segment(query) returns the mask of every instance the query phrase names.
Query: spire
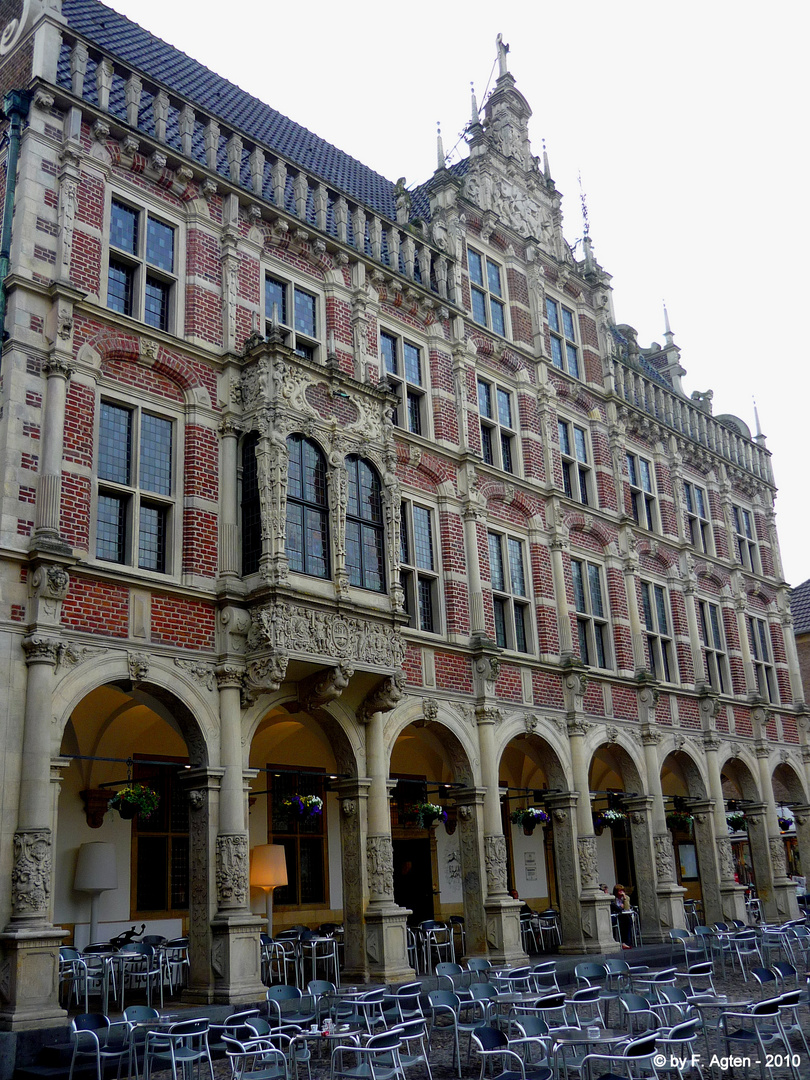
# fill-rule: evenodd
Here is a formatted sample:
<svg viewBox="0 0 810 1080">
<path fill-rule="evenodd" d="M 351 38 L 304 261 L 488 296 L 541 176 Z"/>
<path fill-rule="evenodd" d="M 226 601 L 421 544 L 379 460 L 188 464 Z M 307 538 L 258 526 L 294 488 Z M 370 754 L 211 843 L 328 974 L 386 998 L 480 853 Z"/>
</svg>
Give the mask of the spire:
<svg viewBox="0 0 810 1080">
<path fill-rule="evenodd" d="M 668 313 L 665 301 L 663 301 L 663 305 L 665 325 L 665 331 L 664 336 L 667 348 L 674 346 L 674 335 L 671 329 Z"/>
<path fill-rule="evenodd" d="M 444 152 L 443 141 L 441 132 L 440 121 L 437 121 L 437 170 L 442 170 L 446 168 L 446 161 Z"/>
<path fill-rule="evenodd" d="M 762 437 L 762 433 L 761 429 L 759 416 L 755 398 L 752 397 L 754 408 L 754 412 L 756 433 L 756 437 L 758 438 Z"/>
<path fill-rule="evenodd" d="M 471 80 L 470 84 L 471 92 L 471 126 L 475 127 L 480 124 L 479 111 L 478 105 L 474 88 L 474 84 Z"/>
<path fill-rule="evenodd" d="M 545 137 L 542 141 L 543 151 L 543 170 L 545 178 L 547 181 L 551 182 L 551 178 L 549 160 L 546 146 Z"/>
<path fill-rule="evenodd" d="M 503 41 L 502 33 L 498 33 L 496 39 L 497 57 L 499 69 L 499 79 L 508 73 L 507 59 L 506 58 L 509 51 L 509 45 Z"/>
</svg>

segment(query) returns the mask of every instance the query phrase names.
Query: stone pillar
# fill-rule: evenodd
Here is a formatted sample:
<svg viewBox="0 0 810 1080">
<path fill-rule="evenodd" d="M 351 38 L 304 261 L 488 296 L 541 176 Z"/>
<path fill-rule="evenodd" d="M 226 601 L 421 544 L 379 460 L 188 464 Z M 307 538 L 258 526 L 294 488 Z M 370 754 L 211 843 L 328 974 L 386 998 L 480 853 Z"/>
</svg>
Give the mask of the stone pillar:
<svg viewBox="0 0 810 1080">
<path fill-rule="evenodd" d="M 710 926 L 717 922 L 724 921 L 721 887 L 721 877 L 719 851 L 715 841 L 715 827 L 714 800 L 706 799 L 691 804 L 690 808 L 693 816 L 693 826 L 698 862 L 705 923 Z"/>
<path fill-rule="evenodd" d="M 762 905 L 763 916 L 768 923 L 778 923 L 798 917 L 797 892 L 794 884 L 787 875 L 786 853 L 778 822 L 778 812 L 774 796 L 770 763 L 770 747 L 763 737 L 757 742 L 756 749 L 759 771 L 759 785 L 763 800 L 763 811 L 761 826 L 764 836 L 755 827 L 753 836 L 749 826 L 749 833 L 757 883 L 757 893 Z M 760 875 L 755 848 L 759 848 L 764 839 L 765 845 L 760 856 L 766 875 L 767 883 L 765 889 L 760 883 Z M 754 709 L 755 723 L 764 737 L 766 727 L 764 709 Z M 750 819 L 748 810 L 745 815 Z"/>
<path fill-rule="evenodd" d="M 656 872 L 658 862 L 653 833 L 653 796 L 625 797 L 623 804 L 628 814 L 636 877 L 636 886 L 641 932 L 645 944 L 662 942 L 668 940 L 668 931 L 671 927 L 665 925 L 661 917 Z M 670 861 L 672 857 L 670 844 Z"/>
<path fill-rule="evenodd" d="M 794 817 L 797 841 L 802 876 L 808 876 L 808 868 L 810 868 L 810 805 L 806 804 L 795 805 L 791 808 Z"/>
<path fill-rule="evenodd" d="M 503 834 L 500 802 L 499 761 L 495 748 L 494 728 L 501 720 L 499 709 L 485 705 L 477 705 L 476 713 L 482 781 L 484 785 L 483 817 L 484 863 L 486 870 L 486 895 L 484 903 L 488 951 L 493 963 L 504 966 L 526 962 L 526 957 L 521 942 L 519 918 L 520 904 L 509 896 L 507 889 L 507 859 L 506 840 Z"/>
<path fill-rule="evenodd" d="M 570 749 L 574 790 L 578 796 L 576 807 L 577 845 L 580 891 L 579 897 L 584 944 L 582 949 L 569 949 L 565 944 L 563 950 L 591 953 L 607 953 L 619 951 L 621 946 L 612 936 L 610 910 L 611 897 L 602 892 L 599 886 L 596 845 L 590 799 L 589 772 L 584 743 L 588 725 L 582 716 L 587 681 L 587 676 L 582 668 L 572 664 L 564 675 L 563 686 L 568 718 L 567 725 Z"/>
<path fill-rule="evenodd" d="M 42 363 L 42 371 L 47 380 L 45 388 L 41 448 L 41 460 L 35 517 L 35 543 L 37 547 L 71 554 L 71 548 L 60 539 L 61 480 L 67 383 L 73 371 L 72 364 L 62 356 L 52 355 Z"/>
<path fill-rule="evenodd" d="M 414 973 L 408 962 L 406 920 L 411 911 L 395 904 L 393 884 L 393 858 L 388 789 L 388 766 L 384 736 L 384 714 L 394 709 L 403 696 L 404 673 L 398 672 L 383 681 L 365 700 L 359 711 L 359 719 L 366 724 L 366 766 L 370 782 L 368 788 L 366 854 L 369 902 L 365 913 L 367 970 L 375 982 L 400 982 L 412 980 Z"/>
<path fill-rule="evenodd" d="M 714 835 L 720 874 L 720 894 L 723 917 L 721 921 L 729 921 L 735 919 L 746 920 L 745 901 L 745 887 L 734 881 L 734 865 L 728 828 L 725 813 L 725 803 L 718 757 L 720 738 L 714 730 L 704 730 L 704 750 L 711 797 L 714 805 Z M 709 710 L 717 704 L 716 699 L 701 699 L 701 711 L 705 713 L 707 701 Z"/>
<path fill-rule="evenodd" d="M 487 928 L 485 910 L 485 864 L 483 838 L 483 808 L 486 791 L 482 788 L 455 789 L 453 794 L 457 812 L 464 909 L 467 956 L 487 956 Z"/>
<path fill-rule="evenodd" d="M 696 601 L 696 595 L 697 579 L 695 573 L 691 572 L 683 577 L 683 588 L 687 621 L 694 674 L 695 684 L 698 688 L 708 681 L 698 624 Z"/>
<path fill-rule="evenodd" d="M 644 631 L 642 625 L 638 593 L 639 560 L 633 546 L 630 551 L 624 555 L 624 562 L 623 569 L 625 580 L 625 586 L 631 633 L 633 657 L 636 673 L 647 671 L 648 667 Z M 628 542 L 634 544 L 632 532 L 628 531 Z"/>
<path fill-rule="evenodd" d="M 803 685 L 793 628 L 794 622 L 792 614 L 788 611 L 782 611 L 780 615 L 780 619 L 788 668 L 792 699 L 794 704 L 803 705 L 805 701 L 805 690 Z"/>
<path fill-rule="evenodd" d="M 652 800 L 650 817 L 653 843 L 659 914 L 662 931 L 687 928 L 683 900 L 685 889 L 677 884 L 674 861 L 674 853 L 671 834 L 667 826 L 660 774 L 661 767 L 656 749 L 661 739 L 661 732 L 651 724 L 650 715 L 654 719 L 654 701 L 657 697 L 657 690 L 644 684 L 638 691 L 640 714 L 644 719 L 642 726 L 642 742 L 644 749 L 648 791 Z"/>
<path fill-rule="evenodd" d="M 562 940 L 561 951 L 579 954 L 587 951 L 580 902 L 582 889 L 577 839 L 577 806 L 581 796 L 575 791 L 545 794 L 544 804 L 551 817 L 553 824 L 552 832 L 560 902 L 560 921 Z"/>
<path fill-rule="evenodd" d="M 28 669 L 21 756 L 17 827 L 14 833 L 14 857 L 11 877 L 12 911 L 10 922 L 0 937 L 4 953 L 4 976 L 0 981 L 0 1028 L 17 1030 L 63 1023 L 66 1015 L 58 1003 L 58 950 L 67 933 L 51 924 L 53 873 L 53 798 L 51 780 L 51 728 L 53 676 L 60 643 L 57 637 L 30 635 L 22 643 Z"/>
<path fill-rule="evenodd" d="M 567 598 L 566 579 L 563 552 L 568 552 L 567 537 L 560 536 L 561 530 L 556 528 L 550 545 L 551 555 L 551 564 L 557 615 L 561 661 L 569 660 L 575 656 L 572 635 L 570 611 Z"/>
<path fill-rule="evenodd" d="M 366 944 L 366 927 L 364 915 L 369 893 L 367 873 L 367 861 L 364 857 L 367 846 L 368 795 L 372 780 L 364 778 L 338 781 L 336 785 L 340 807 L 341 852 L 343 864 L 344 977 L 348 980 L 369 981 L 369 968 Z"/>
<path fill-rule="evenodd" d="M 211 925 L 213 936 L 211 960 L 214 973 L 214 1002 L 239 1004 L 261 999 L 264 993 L 260 968 L 260 941 L 261 919 L 250 912 L 248 838 L 245 815 L 244 778 L 242 769 L 241 706 L 242 672 L 237 666 L 220 666 L 216 672 L 220 701 L 220 760 L 223 771 L 220 784 L 218 832 L 216 838 L 216 889 L 217 911 Z"/>
<path fill-rule="evenodd" d="M 220 457 L 221 467 L 221 514 L 219 526 L 219 573 L 221 577 L 232 578 L 238 577 L 240 568 L 240 551 L 237 470 L 238 440 L 241 430 L 233 414 L 226 414 L 220 423 L 221 449 Z"/>
<path fill-rule="evenodd" d="M 483 509 L 476 503 L 470 500 L 463 510 L 467 576 L 470 602 L 470 637 L 472 643 L 483 642 L 491 645 L 485 627 L 483 597 L 483 589 L 481 577 L 478 537 L 478 522 L 485 520 Z"/>
<path fill-rule="evenodd" d="M 759 688 L 753 664 L 747 619 L 746 615 L 747 597 L 743 596 L 735 596 L 734 600 L 740 646 L 745 674 L 746 684 L 748 692 L 755 695 L 759 696 Z"/>
<path fill-rule="evenodd" d="M 217 913 L 216 869 L 220 785 L 224 772 L 222 768 L 198 768 L 181 772 L 181 781 L 187 789 L 189 802 L 189 890 L 189 950 L 190 966 L 188 984 L 182 999 L 195 1004 L 211 1004 L 215 999 L 215 973 L 213 967 L 213 942 L 212 923 Z"/>
</svg>

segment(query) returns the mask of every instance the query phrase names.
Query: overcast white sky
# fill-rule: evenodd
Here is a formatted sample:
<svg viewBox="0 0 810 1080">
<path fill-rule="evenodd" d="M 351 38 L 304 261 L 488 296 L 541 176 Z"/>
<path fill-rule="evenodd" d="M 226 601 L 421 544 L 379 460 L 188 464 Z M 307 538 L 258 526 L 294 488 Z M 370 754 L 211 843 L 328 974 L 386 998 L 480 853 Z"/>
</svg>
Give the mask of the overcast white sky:
<svg viewBox="0 0 810 1080">
<path fill-rule="evenodd" d="M 682 0 L 678 3 L 588 0 L 448 4 L 432 3 L 383 4 L 367 1 L 256 4 L 255 0 L 191 4 L 187 0 L 112 0 L 111 6 L 393 180 L 404 174 L 409 185 L 425 180 L 436 166 L 435 123 L 440 120 L 448 152 L 468 119 L 471 80 L 481 103 L 493 68 L 497 32 L 510 44 L 509 66 L 533 110 L 530 131 L 536 155 L 545 138 L 553 176 L 564 197 L 565 231 L 570 243 L 582 235 L 577 174 L 582 173 L 596 258 L 613 277 L 615 317 L 636 327 L 643 345 L 662 338 L 664 299 L 687 373 L 686 390 L 714 390 L 714 413 L 735 413 L 754 429 L 754 396 L 779 486 L 777 512 L 786 579 L 796 585 L 810 576 L 810 500 L 805 476 L 808 439 L 808 337 L 804 332 L 808 279 L 806 83 L 809 7 L 800 0 L 759 5 L 723 0 Z"/>
</svg>

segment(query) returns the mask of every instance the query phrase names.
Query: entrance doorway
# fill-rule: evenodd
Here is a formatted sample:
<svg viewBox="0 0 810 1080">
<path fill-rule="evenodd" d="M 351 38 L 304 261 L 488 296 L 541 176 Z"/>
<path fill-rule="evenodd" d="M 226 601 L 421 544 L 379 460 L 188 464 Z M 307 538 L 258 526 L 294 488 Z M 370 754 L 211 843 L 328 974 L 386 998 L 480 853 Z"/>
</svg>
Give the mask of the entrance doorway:
<svg viewBox="0 0 810 1080">
<path fill-rule="evenodd" d="M 411 925 L 417 925 L 423 921 L 434 919 L 434 901 L 430 838 L 408 838 L 406 839 L 393 839 L 394 887 L 394 899 L 399 906 L 413 910 L 408 920 Z"/>
</svg>

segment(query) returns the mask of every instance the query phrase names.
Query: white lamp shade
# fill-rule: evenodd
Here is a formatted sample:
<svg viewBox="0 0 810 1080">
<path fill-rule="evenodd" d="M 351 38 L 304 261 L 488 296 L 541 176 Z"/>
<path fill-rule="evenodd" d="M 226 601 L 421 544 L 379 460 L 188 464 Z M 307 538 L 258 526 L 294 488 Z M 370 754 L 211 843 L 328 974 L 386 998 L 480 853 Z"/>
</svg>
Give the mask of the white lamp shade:
<svg viewBox="0 0 810 1080">
<path fill-rule="evenodd" d="M 268 889 L 288 884 L 285 848 L 281 845 L 267 844 L 254 847 L 251 852 L 250 883 L 253 887 Z"/>
<path fill-rule="evenodd" d="M 96 892 L 118 889 L 116 854 L 115 844 L 100 842 L 91 842 L 83 845 L 79 848 L 74 879 L 74 889 L 78 891 Z"/>
</svg>

